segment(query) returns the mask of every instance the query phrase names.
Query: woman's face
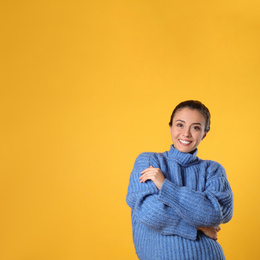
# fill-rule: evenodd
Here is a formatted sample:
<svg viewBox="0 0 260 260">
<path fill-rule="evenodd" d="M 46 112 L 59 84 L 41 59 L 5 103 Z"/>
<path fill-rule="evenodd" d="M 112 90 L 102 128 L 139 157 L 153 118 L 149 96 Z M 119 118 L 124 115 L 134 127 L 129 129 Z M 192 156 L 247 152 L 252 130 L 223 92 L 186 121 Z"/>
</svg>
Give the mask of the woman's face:
<svg viewBox="0 0 260 260">
<path fill-rule="evenodd" d="M 188 153 L 196 149 L 202 139 L 206 136 L 205 127 L 206 121 L 204 117 L 197 109 L 184 108 L 177 111 L 174 116 L 172 122 L 172 126 L 170 126 L 170 132 L 172 139 L 173 144 L 175 148 L 181 152 Z"/>
</svg>

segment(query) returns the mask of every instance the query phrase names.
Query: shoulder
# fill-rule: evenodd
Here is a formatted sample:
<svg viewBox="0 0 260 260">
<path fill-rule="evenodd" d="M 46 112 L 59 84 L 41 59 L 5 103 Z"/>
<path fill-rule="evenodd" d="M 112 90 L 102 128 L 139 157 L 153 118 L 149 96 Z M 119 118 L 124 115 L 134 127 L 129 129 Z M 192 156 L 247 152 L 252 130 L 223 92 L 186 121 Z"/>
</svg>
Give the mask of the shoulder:
<svg viewBox="0 0 260 260">
<path fill-rule="evenodd" d="M 144 152 L 140 154 L 139 154 L 136 159 L 134 165 L 135 169 L 137 167 L 143 167 L 149 164 L 151 155 L 154 153 L 150 152 Z"/>
<path fill-rule="evenodd" d="M 161 153 L 149 152 L 144 152 L 140 154 L 139 154 L 136 159 L 135 162 L 135 166 L 148 165 L 153 165 L 154 167 L 154 164 L 157 165 L 159 161 L 159 159 L 162 155 Z"/>
<path fill-rule="evenodd" d="M 209 178 L 216 177 L 222 177 L 226 178 L 226 172 L 224 167 L 219 163 L 215 161 L 211 160 L 201 160 L 201 164 L 207 169 L 208 176 Z"/>
<path fill-rule="evenodd" d="M 139 154 L 136 159 L 135 162 L 136 163 L 142 162 L 145 161 L 149 161 L 151 156 L 153 153 L 151 152 L 144 152 L 140 154 Z"/>
<path fill-rule="evenodd" d="M 215 161 L 207 160 L 205 162 L 207 165 L 206 184 L 206 189 L 210 187 L 210 190 L 219 191 L 217 192 L 225 191 L 225 193 L 229 193 L 232 197 L 232 192 L 227 176 L 226 172 L 223 166 L 219 163 Z"/>
</svg>

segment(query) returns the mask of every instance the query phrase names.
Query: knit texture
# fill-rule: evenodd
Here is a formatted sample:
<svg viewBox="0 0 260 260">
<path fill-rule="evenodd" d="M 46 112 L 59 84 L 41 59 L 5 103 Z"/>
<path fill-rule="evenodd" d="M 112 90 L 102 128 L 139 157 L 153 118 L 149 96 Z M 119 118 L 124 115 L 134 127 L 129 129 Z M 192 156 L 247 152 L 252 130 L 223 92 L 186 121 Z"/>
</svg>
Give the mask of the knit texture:
<svg viewBox="0 0 260 260">
<path fill-rule="evenodd" d="M 233 195 L 223 167 L 217 162 L 206 160 L 202 160 L 197 157 L 197 149 L 194 154 L 183 153 L 171 146 L 171 150 L 163 153 L 142 153 L 137 158 L 130 179 L 127 196 L 127 203 L 131 208 L 133 236 L 136 252 L 140 260 L 220 260 L 225 259 L 223 251 L 218 242 L 206 236 L 202 232 L 197 231 L 197 227 L 217 226 L 217 225 L 228 222 L 232 217 L 233 209 Z M 151 179 L 141 184 L 139 179 L 141 171 L 151 166 L 159 168 L 166 178 L 160 190 L 159 191 Z"/>
</svg>

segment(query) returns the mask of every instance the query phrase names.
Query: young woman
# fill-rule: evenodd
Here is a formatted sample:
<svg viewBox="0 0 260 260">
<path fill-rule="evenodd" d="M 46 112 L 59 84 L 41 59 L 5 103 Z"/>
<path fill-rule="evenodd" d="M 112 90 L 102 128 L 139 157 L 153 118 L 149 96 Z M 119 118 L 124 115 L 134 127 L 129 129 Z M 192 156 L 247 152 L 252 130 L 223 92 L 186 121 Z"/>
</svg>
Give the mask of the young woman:
<svg viewBox="0 0 260 260">
<path fill-rule="evenodd" d="M 197 148 L 201 140 L 205 138 L 210 129 L 210 112 L 201 102 L 190 100 L 180 103 L 173 111 L 169 125 L 173 145 L 168 152 L 160 153 L 142 153 L 137 158 L 130 179 L 127 196 L 127 203 L 131 208 L 133 236 L 136 252 L 140 260 L 221 260 L 225 259 L 223 251 L 217 240 L 217 233 L 220 229 L 219 225 L 227 222 L 232 218 L 233 208 L 233 195 L 223 167 L 218 162 L 207 160 L 202 160 L 197 157 Z"/>
</svg>

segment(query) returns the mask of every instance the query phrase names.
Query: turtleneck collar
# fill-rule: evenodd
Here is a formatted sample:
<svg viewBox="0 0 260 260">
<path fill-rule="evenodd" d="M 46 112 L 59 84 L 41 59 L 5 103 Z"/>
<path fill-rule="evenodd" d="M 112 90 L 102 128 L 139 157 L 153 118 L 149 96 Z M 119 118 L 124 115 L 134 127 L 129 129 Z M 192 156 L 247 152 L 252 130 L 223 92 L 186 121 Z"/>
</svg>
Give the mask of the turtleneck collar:
<svg viewBox="0 0 260 260">
<path fill-rule="evenodd" d="M 178 161 L 181 165 L 189 165 L 197 163 L 200 159 L 196 156 L 198 151 L 198 149 L 194 150 L 192 154 L 190 153 L 185 153 L 178 151 L 180 150 L 175 149 L 173 145 L 171 145 L 171 147 L 169 151 L 168 152 L 168 157 Z"/>
</svg>

